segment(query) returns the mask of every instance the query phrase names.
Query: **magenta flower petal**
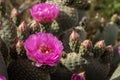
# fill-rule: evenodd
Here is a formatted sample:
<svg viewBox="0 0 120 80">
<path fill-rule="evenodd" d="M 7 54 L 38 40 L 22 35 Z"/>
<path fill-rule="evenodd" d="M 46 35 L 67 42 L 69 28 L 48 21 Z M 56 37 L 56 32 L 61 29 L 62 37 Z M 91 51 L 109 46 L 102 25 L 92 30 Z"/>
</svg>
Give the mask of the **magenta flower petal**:
<svg viewBox="0 0 120 80">
<path fill-rule="evenodd" d="M 30 12 L 33 18 L 34 19 L 42 24 L 49 23 L 56 19 L 59 13 L 59 9 L 55 4 L 41 3 L 39 4 L 37 4 L 33 6 L 30 10 Z"/>
<path fill-rule="evenodd" d="M 120 56 L 120 46 L 118 46 L 118 52 Z"/>
<path fill-rule="evenodd" d="M 84 78 L 79 75 L 75 73 L 75 74 L 72 75 L 72 79 L 70 80 L 84 80 Z"/>
<path fill-rule="evenodd" d="M 34 34 L 29 36 L 28 38 L 24 43 L 24 47 L 27 53 L 28 58 L 34 61 L 35 61 L 36 64 L 34 65 L 38 66 L 45 65 L 54 66 L 58 61 L 59 63 L 62 54 L 63 48 L 62 42 L 57 39 L 56 37 L 49 33 L 44 33 L 38 32 L 40 33 Z"/>
<path fill-rule="evenodd" d="M 4 77 L 6 76 L 0 75 L 0 80 L 8 80 Z"/>
</svg>

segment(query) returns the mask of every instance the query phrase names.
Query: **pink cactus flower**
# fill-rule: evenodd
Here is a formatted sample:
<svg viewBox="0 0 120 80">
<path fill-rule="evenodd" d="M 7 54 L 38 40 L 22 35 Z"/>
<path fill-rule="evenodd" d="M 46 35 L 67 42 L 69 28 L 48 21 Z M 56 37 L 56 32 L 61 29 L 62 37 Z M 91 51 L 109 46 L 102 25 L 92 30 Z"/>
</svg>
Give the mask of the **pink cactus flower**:
<svg viewBox="0 0 120 80">
<path fill-rule="evenodd" d="M 2 75 L 0 75 L 0 80 L 8 80 Z"/>
<path fill-rule="evenodd" d="M 73 74 L 72 77 L 72 79 L 70 80 L 86 80 L 84 78 L 77 74 Z"/>
<path fill-rule="evenodd" d="M 118 46 L 118 52 L 120 56 L 120 46 Z"/>
<path fill-rule="evenodd" d="M 25 51 L 26 49 L 28 58 L 34 61 L 36 66 L 39 67 L 43 65 L 55 66 L 57 62 L 59 62 L 60 59 L 62 54 L 63 48 L 62 42 L 60 41 L 54 36 L 50 33 L 44 33 L 38 32 L 40 33 L 30 35 L 26 41 L 24 43 Z"/>
<path fill-rule="evenodd" d="M 31 16 L 32 14 L 33 19 L 41 23 L 42 24 L 50 23 L 51 22 L 56 19 L 59 13 L 59 9 L 56 5 L 52 4 L 44 3 L 39 3 L 41 4 L 37 4 L 33 6 L 30 10 Z"/>
</svg>

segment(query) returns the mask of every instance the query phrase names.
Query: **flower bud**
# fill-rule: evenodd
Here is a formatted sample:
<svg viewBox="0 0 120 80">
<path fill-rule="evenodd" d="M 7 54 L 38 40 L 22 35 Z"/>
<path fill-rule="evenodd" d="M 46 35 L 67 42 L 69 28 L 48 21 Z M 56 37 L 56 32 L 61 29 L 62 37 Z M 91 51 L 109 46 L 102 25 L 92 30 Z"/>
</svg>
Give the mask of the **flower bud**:
<svg viewBox="0 0 120 80">
<path fill-rule="evenodd" d="M 105 48 L 106 46 L 104 40 L 100 40 L 102 41 L 98 41 L 95 45 L 95 47 L 100 48 Z"/>
<path fill-rule="evenodd" d="M 71 80 L 85 80 L 85 72 L 82 72 L 78 74 L 74 73 L 71 78 Z"/>
<path fill-rule="evenodd" d="M 111 53 L 113 53 L 113 49 L 112 45 L 108 45 L 106 48 L 107 51 Z"/>
<path fill-rule="evenodd" d="M 93 48 L 93 45 L 91 41 L 89 40 L 84 40 L 81 44 L 81 46 L 85 48 L 85 49 L 89 49 L 89 50 Z"/>
<path fill-rule="evenodd" d="M 21 49 L 23 46 L 23 41 L 20 39 L 19 38 L 16 44 L 16 48 Z"/>
<path fill-rule="evenodd" d="M 16 17 L 18 14 L 18 10 L 15 8 L 13 8 L 11 12 L 11 17 Z"/>
<path fill-rule="evenodd" d="M 38 23 L 35 21 L 33 21 L 30 26 L 30 28 L 34 29 L 33 30 L 37 28 Z"/>
<path fill-rule="evenodd" d="M 100 20 L 100 23 L 103 23 L 101 24 L 105 23 L 105 18 L 103 16 Z"/>
<path fill-rule="evenodd" d="M 22 21 L 17 30 L 18 32 L 22 33 L 26 31 L 27 30 L 27 26 L 25 22 L 26 21 Z"/>
<path fill-rule="evenodd" d="M 73 29 L 71 34 L 70 35 L 69 40 L 70 42 L 79 40 L 80 38 L 79 34 L 74 30 L 76 29 Z"/>
</svg>

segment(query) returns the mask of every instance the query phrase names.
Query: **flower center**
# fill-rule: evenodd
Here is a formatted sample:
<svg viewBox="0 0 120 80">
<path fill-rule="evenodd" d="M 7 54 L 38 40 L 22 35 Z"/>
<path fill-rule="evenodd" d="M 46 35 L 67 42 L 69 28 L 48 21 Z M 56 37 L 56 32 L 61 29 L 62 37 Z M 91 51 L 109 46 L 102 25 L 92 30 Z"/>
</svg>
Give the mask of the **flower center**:
<svg viewBox="0 0 120 80">
<path fill-rule="evenodd" d="M 52 51 L 53 50 L 49 47 L 44 45 L 42 46 L 40 46 L 39 50 L 40 49 L 42 53 L 47 54 L 51 53 Z"/>
</svg>

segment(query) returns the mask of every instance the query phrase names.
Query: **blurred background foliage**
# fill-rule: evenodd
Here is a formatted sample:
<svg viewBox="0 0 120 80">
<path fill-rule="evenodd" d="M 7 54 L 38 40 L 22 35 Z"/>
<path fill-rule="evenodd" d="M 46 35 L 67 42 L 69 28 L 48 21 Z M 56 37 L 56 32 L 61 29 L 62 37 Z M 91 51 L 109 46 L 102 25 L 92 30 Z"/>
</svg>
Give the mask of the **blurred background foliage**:
<svg viewBox="0 0 120 80">
<path fill-rule="evenodd" d="M 95 16 L 96 13 L 99 13 L 99 15 L 108 19 L 115 13 L 116 13 L 120 14 L 120 0 L 88 0 L 91 1 L 91 6 L 89 11 L 88 9 L 89 16 L 91 17 Z M 9 9 L 7 9 L 9 13 L 10 13 L 10 12 L 14 7 L 18 9 L 20 12 L 20 14 L 22 10 L 23 11 L 26 9 L 21 10 L 19 9 L 23 8 L 24 5 L 26 5 L 25 8 L 27 8 L 31 6 L 36 3 L 43 1 L 43 2 L 46 0 L 6 0 L 6 4 L 9 6 L 7 8 Z"/>
<path fill-rule="evenodd" d="M 91 4 L 91 8 L 89 12 L 90 12 L 92 16 L 92 13 L 94 16 L 95 13 L 99 13 L 101 16 L 109 18 L 110 17 L 115 13 L 116 13 L 120 14 L 120 0 L 92 0 Z"/>
</svg>

